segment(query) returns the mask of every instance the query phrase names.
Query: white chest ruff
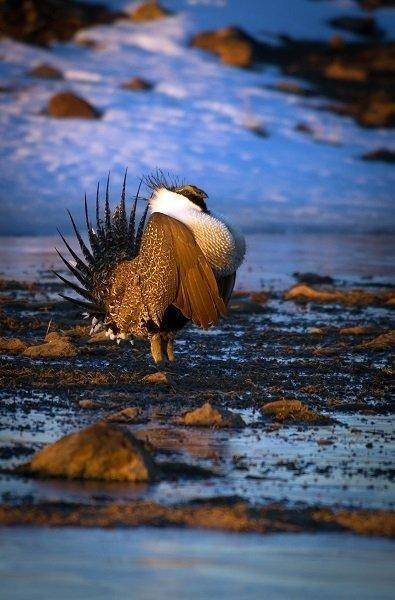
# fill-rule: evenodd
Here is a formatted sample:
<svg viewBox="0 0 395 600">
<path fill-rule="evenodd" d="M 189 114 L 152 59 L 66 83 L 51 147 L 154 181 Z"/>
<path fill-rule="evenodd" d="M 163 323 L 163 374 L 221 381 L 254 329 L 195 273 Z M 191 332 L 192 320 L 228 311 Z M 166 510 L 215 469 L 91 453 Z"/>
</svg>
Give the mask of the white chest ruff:
<svg viewBox="0 0 395 600">
<path fill-rule="evenodd" d="M 202 213 L 197 213 L 197 216 L 193 215 L 188 221 L 184 221 L 191 229 L 197 242 L 203 253 L 213 269 L 214 273 L 219 276 L 225 276 L 234 273 L 240 265 L 244 257 L 245 251 L 245 245 L 244 238 L 237 232 L 227 226 L 224 222 L 213 216 Z"/>
<path fill-rule="evenodd" d="M 170 216 L 182 222 L 191 229 L 198 244 L 213 270 L 216 276 L 225 276 L 234 273 L 243 261 L 245 250 L 245 241 L 243 236 L 234 228 L 228 225 L 221 219 L 198 210 L 185 197 L 166 190 L 160 190 L 151 201 L 151 212 L 159 212 Z"/>
</svg>

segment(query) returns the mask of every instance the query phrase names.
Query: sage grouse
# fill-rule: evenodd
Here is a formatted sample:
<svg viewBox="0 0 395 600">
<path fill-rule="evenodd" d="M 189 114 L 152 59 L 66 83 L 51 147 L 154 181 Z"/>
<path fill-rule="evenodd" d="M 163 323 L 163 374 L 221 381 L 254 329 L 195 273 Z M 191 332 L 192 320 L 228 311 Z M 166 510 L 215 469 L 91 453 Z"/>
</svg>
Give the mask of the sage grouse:
<svg viewBox="0 0 395 600">
<path fill-rule="evenodd" d="M 109 177 L 106 189 L 104 215 L 100 212 L 99 185 L 96 196 L 96 225 L 94 229 L 89 218 L 85 195 L 85 217 L 90 248 L 86 245 L 70 213 L 69 214 L 83 258 L 78 255 L 59 232 L 74 261 L 68 261 L 57 251 L 64 263 L 81 285 L 69 281 L 57 272 L 58 277 L 86 300 L 82 300 L 62 295 L 68 300 L 84 308 L 87 316 L 92 318 L 91 334 L 103 328 L 111 339 L 143 338 L 150 340 L 152 357 L 157 364 L 164 359 L 174 360 L 173 345 L 176 334 L 190 321 L 205 329 L 218 323 L 220 317 L 226 315 L 226 310 L 234 285 L 236 271 L 244 258 L 245 244 L 243 236 L 234 228 L 208 210 L 206 204 L 207 194 L 193 185 L 181 185 L 174 181 L 169 182 L 161 175 L 148 177 L 145 181 L 151 193 L 144 213 L 136 228 L 136 209 L 141 182 L 128 217 L 125 205 L 125 175 L 120 202 L 112 213 L 109 201 Z"/>
</svg>

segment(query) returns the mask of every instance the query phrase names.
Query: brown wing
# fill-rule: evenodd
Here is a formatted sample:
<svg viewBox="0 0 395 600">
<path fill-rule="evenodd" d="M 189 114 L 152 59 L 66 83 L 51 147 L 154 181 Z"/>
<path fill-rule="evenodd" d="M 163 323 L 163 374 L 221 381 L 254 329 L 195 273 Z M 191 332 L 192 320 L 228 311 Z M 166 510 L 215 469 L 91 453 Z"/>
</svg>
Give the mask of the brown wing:
<svg viewBox="0 0 395 600">
<path fill-rule="evenodd" d="M 222 299 L 219 294 L 217 284 L 212 270 L 196 242 L 191 230 L 178 220 L 160 213 L 154 213 L 150 218 L 144 234 L 138 260 L 138 271 L 142 297 L 150 318 L 159 326 L 165 310 L 171 303 L 183 313 L 185 317 L 192 320 L 196 325 L 206 328 L 218 322 L 220 316 L 226 314 L 226 308 Z"/>
</svg>

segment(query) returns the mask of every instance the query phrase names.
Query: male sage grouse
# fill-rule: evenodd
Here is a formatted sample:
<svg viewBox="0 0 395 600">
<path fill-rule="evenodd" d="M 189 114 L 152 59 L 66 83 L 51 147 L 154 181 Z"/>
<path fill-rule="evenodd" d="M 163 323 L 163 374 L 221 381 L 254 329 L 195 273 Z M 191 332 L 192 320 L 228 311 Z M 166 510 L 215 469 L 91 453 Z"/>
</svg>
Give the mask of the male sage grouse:
<svg viewBox="0 0 395 600">
<path fill-rule="evenodd" d="M 58 277 L 86 300 L 81 300 L 66 296 L 62 296 L 82 307 L 92 319 L 91 334 L 103 328 L 111 339 L 143 338 L 150 340 L 152 357 L 157 364 L 164 359 L 174 360 L 173 344 L 176 333 L 190 321 L 205 329 L 218 323 L 220 317 L 226 315 L 226 308 L 234 286 L 236 271 L 243 259 L 245 251 L 245 240 L 239 232 L 207 209 L 205 192 L 193 185 L 181 185 L 174 181 L 169 182 L 160 174 L 146 178 L 145 182 L 150 190 L 150 196 L 144 213 L 136 228 L 136 209 L 141 182 L 129 214 L 125 214 L 125 175 L 120 202 L 112 213 L 109 202 L 109 178 L 106 187 L 104 215 L 100 212 L 98 187 L 96 197 L 96 225 L 94 229 L 89 218 L 85 195 L 85 216 L 90 249 L 80 234 L 70 213 L 70 217 L 83 257 L 78 256 L 59 232 L 74 261 L 68 261 L 57 251 L 64 263 L 81 285 L 69 281 L 57 272 Z"/>
</svg>

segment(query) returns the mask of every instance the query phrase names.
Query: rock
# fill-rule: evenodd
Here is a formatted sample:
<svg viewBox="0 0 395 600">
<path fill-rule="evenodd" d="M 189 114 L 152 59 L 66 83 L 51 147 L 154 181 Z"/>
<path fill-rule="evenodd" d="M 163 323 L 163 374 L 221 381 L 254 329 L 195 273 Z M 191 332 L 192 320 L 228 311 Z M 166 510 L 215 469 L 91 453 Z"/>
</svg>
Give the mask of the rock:
<svg viewBox="0 0 395 600">
<path fill-rule="evenodd" d="M 99 403 L 94 401 L 90 399 L 83 399 L 78 402 L 80 408 L 91 410 L 97 409 L 102 407 Z"/>
<path fill-rule="evenodd" d="M 23 352 L 24 355 L 31 358 L 50 357 L 72 357 L 77 355 L 77 349 L 70 341 L 68 337 L 53 331 L 46 336 L 43 344 L 36 345 L 26 348 Z"/>
<path fill-rule="evenodd" d="M 0 337 L 0 351 L 7 352 L 13 354 L 17 354 L 23 352 L 27 348 L 27 344 L 21 340 L 17 338 L 8 338 Z"/>
<path fill-rule="evenodd" d="M 149 1 L 143 3 L 139 5 L 132 11 L 131 16 L 132 20 L 140 22 L 160 19 L 169 16 L 171 13 L 156 1 Z"/>
<path fill-rule="evenodd" d="M 379 149 L 371 151 L 365 153 L 361 156 L 362 160 L 369 161 L 380 161 L 392 164 L 395 163 L 395 151 L 384 148 L 379 148 Z"/>
<path fill-rule="evenodd" d="M 245 68 L 250 67 L 253 63 L 256 44 L 255 40 L 241 29 L 234 27 L 228 27 L 213 31 L 209 31 L 196 34 L 191 41 L 191 46 L 200 48 L 218 55 L 223 62 L 230 65 Z"/>
<path fill-rule="evenodd" d="M 332 445 L 334 444 L 333 440 L 325 438 L 320 438 L 316 440 L 316 443 L 321 446 L 327 446 Z"/>
<path fill-rule="evenodd" d="M 124 430 L 117 426 L 103 423 L 97 423 L 87 428 L 65 436 L 56 442 L 47 446 L 43 450 L 39 451 L 25 467 L 27 471 L 41 477 L 62 477 L 70 479 L 90 479 L 110 481 L 121 481 L 140 482 L 151 481 L 157 473 L 157 469 L 153 459 L 146 449 L 143 443 L 135 438 L 130 432 Z"/>
<path fill-rule="evenodd" d="M 309 333 L 315 335 L 324 335 L 326 334 L 326 330 L 323 328 L 316 327 L 312 327 L 308 329 L 308 331 Z"/>
<path fill-rule="evenodd" d="M 336 28 L 351 32 L 360 35 L 371 37 L 377 37 L 381 36 L 383 32 L 378 26 L 374 18 L 370 16 L 349 16 L 345 15 L 334 18 L 329 21 L 330 25 Z"/>
<path fill-rule="evenodd" d="M 245 425 L 244 421 L 241 416 L 226 409 L 212 406 L 208 401 L 200 407 L 192 411 L 187 412 L 181 417 L 180 422 L 185 425 L 190 426 L 207 427 L 230 428 L 239 428 Z"/>
<path fill-rule="evenodd" d="M 383 304 L 389 300 L 388 293 L 380 294 L 369 292 L 365 292 L 364 290 L 356 289 L 346 291 L 336 290 L 318 290 L 302 283 L 298 283 L 285 292 L 283 296 L 285 300 L 303 301 L 304 302 L 310 301 L 324 303 L 330 303 L 335 302 L 347 305 L 363 305 L 376 304 L 378 305 Z"/>
<path fill-rule="evenodd" d="M 391 127 L 395 126 L 395 101 L 386 94 L 379 94 L 381 93 L 372 95 L 366 102 L 350 110 L 355 115 L 358 122 L 365 127 Z"/>
<path fill-rule="evenodd" d="M 101 118 L 101 112 L 99 111 L 81 97 L 71 92 L 61 92 L 53 95 L 47 106 L 46 111 L 48 115 L 58 118 L 73 118 L 96 119 Z"/>
<path fill-rule="evenodd" d="M 368 74 L 366 69 L 359 67 L 346 64 L 339 61 L 335 60 L 328 65 L 325 69 L 324 74 L 326 78 L 333 79 L 343 81 L 351 81 L 362 82 L 366 80 Z"/>
<path fill-rule="evenodd" d="M 61 71 L 54 67 L 48 64 L 43 63 L 38 65 L 29 71 L 28 74 L 29 76 L 38 78 L 58 80 L 63 79 L 63 75 Z"/>
<path fill-rule="evenodd" d="M 56 40 L 70 40 L 78 30 L 96 24 L 110 23 L 122 14 L 111 11 L 101 4 L 86 3 L 78 0 L 2 0 L 0 14 L 0 34 L 29 43 L 37 44 L 46 46 Z"/>
<path fill-rule="evenodd" d="M 306 97 L 310 97 L 315 95 L 315 92 L 313 90 L 303 87 L 299 84 L 295 82 L 291 81 L 279 81 L 274 85 L 270 89 L 284 93 Z"/>
<path fill-rule="evenodd" d="M 343 37 L 339 35 L 333 35 L 329 40 L 329 45 L 331 49 L 336 50 L 343 50 L 345 47 L 345 41 Z"/>
<path fill-rule="evenodd" d="M 265 308 L 263 307 L 261 302 L 245 299 L 239 299 L 237 300 L 231 300 L 229 307 L 232 312 L 243 314 L 257 314 L 265 312 Z"/>
<path fill-rule="evenodd" d="M 323 425 L 331 423 L 331 419 L 311 409 L 301 402 L 297 400 L 282 398 L 278 400 L 264 404 L 262 409 L 265 415 L 272 417 L 276 421 L 281 423 L 286 422 L 305 423 L 317 425 Z"/>
<path fill-rule="evenodd" d="M 390 349 L 395 347 L 395 330 L 392 330 L 386 333 L 381 334 L 373 339 L 362 343 L 357 346 L 358 349 L 372 349 L 379 350 Z"/>
<path fill-rule="evenodd" d="M 121 85 L 122 89 L 136 91 L 144 91 L 151 90 L 153 87 L 152 83 L 146 80 L 142 79 L 138 77 L 134 77 Z"/>
<path fill-rule="evenodd" d="M 342 335 L 362 335 L 370 331 L 370 328 L 363 326 L 351 326 L 349 327 L 345 327 L 340 329 L 339 333 Z"/>
<path fill-rule="evenodd" d="M 123 423 L 138 423 L 143 421 L 140 409 L 137 407 L 128 407 L 122 410 L 111 414 L 107 416 L 105 420 L 108 422 Z"/>
<path fill-rule="evenodd" d="M 248 118 L 244 120 L 243 124 L 245 128 L 246 129 L 251 132 L 258 136 L 258 137 L 265 138 L 269 137 L 269 133 L 261 123 L 253 118 Z"/>
<path fill-rule="evenodd" d="M 308 124 L 301 122 L 295 126 L 295 131 L 296 131 L 310 135 L 313 135 L 314 133 L 314 129 Z"/>
<path fill-rule="evenodd" d="M 166 373 L 164 372 L 154 372 L 156 373 L 149 374 L 143 377 L 142 381 L 148 383 L 160 384 L 165 385 L 171 385 L 171 383 L 168 378 Z"/>
<path fill-rule="evenodd" d="M 86 37 L 77 37 L 74 41 L 75 44 L 79 46 L 93 51 L 98 51 L 106 49 L 106 45 L 94 39 Z"/>
<path fill-rule="evenodd" d="M 334 282 L 333 278 L 329 276 L 325 275 L 320 275 L 315 273 L 307 272 L 302 273 L 298 272 L 293 272 L 293 276 L 298 282 L 302 282 L 308 284 L 333 284 Z"/>
<path fill-rule="evenodd" d="M 254 292 L 250 292 L 250 298 L 252 302 L 256 302 L 260 304 L 266 304 L 270 297 L 270 294 L 266 292 L 262 291 L 258 291 Z"/>
</svg>

